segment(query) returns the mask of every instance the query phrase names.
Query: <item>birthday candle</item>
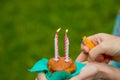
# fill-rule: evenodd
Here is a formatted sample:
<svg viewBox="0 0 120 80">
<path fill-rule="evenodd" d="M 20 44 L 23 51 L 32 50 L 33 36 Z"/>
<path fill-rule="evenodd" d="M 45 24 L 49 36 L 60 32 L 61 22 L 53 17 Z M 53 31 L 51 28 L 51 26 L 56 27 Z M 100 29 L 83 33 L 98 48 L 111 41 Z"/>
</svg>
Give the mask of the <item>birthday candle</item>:
<svg viewBox="0 0 120 80">
<path fill-rule="evenodd" d="M 58 61 L 59 60 L 59 56 L 58 47 L 58 32 L 59 32 L 61 28 L 59 28 L 56 32 L 54 40 L 55 40 L 55 44 L 54 42 L 55 48 L 55 59 L 53 60 Z"/>
<path fill-rule="evenodd" d="M 64 40 L 65 52 L 65 61 L 68 62 L 69 62 L 69 40 L 67 35 L 68 31 L 68 29 L 66 29 Z"/>
</svg>

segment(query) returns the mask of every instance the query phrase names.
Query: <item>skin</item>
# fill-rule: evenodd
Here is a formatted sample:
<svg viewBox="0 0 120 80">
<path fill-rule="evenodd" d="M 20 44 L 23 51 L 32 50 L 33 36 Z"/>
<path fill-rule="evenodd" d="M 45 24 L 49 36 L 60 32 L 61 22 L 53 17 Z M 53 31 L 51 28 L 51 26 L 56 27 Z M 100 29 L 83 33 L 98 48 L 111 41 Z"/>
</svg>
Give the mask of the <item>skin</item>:
<svg viewBox="0 0 120 80">
<path fill-rule="evenodd" d="M 34 80 L 47 80 L 47 79 L 44 73 L 39 73 L 36 79 Z"/>
<path fill-rule="evenodd" d="M 120 78 L 118 74 L 120 74 L 120 69 L 118 68 L 113 67 L 107 64 L 105 63 L 107 63 L 111 60 L 119 61 L 120 63 L 120 37 L 113 36 L 108 34 L 102 33 L 101 33 L 87 37 L 97 46 L 95 47 L 91 50 L 89 50 L 89 48 L 83 45 L 81 45 L 82 52 L 81 53 L 76 60 L 77 61 L 82 62 L 86 60 L 87 59 L 88 59 L 88 63 L 87 66 L 82 69 L 81 73 L 77 76 L 72 78 L 71 80 L 91 80 L 101 78 L 112 80 L 120 80 Z"/>
<path fill-rule="evenodd" d="M 89 59 L 87 60 L 92 62 L 95 61 L 100 62 L 104 62 L 108 63 L 110 59 L 111 60 L 120 61 L 120 45 L 119 47 L 120 41 L 120 37 L 114 36 L 108 34 L 102 33 L 101 33 L 87 37 L 97 46 L 95 47 L 91 50 L 89 50 L 89 48 L 81 44 L 81 47 L 82 51 L 78 57 L 77 57 L 76 61 L 82 62 L 86 60 L 87 59 Z"/>
<path fill-rule="evenodd" d="M 120 69 L 114 67 L 104 63 L 100 63 L 94 62 L 92 63 L 88 63 L 87 66 L 84 67 L 80 73 L 80 74 L 70 79 L 71 80 L 97 80 L 98 78 L 102 78 L 106 80 L 120 80 L 120 75 L 119 77 L 120 71 Z"/>
</svg>

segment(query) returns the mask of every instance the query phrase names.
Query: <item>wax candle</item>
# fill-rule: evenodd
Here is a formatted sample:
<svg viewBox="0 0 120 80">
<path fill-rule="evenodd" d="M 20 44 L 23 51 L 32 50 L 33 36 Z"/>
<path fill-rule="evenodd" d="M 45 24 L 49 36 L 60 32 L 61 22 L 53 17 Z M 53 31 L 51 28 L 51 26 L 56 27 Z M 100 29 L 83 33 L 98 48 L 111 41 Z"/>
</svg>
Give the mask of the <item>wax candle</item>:
<svg viewBox="0 0 120 80">
<path fill-rule="evenodd" d="M 55 59 L 53 60 L 58 61 L 59 60 L 59 56 L 58 45 L 58 33 L 61 29 L 60 27 L 56 32 L 54 40 L 55 41 L 54 46 L 55 44 Z"/>
<path fill-rule="evenodd" d="M 68 29 L 66 29 L 64 40 L 65 53 L 65 61 L 68 62 L 69 62 L 69 40 L 67 35 L 68 31 Z"/>
</svg>

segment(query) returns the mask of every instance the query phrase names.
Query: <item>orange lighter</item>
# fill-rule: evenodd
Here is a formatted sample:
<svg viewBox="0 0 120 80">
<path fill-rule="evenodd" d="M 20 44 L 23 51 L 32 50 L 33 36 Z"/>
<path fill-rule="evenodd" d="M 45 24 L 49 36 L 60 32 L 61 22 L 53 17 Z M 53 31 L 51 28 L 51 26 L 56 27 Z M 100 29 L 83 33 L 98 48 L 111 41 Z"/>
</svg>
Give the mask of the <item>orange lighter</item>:
<svg viewBox="0 0 120 80">
<path fill-rule="evenodd" d="M 94 43 L 91 41 L 85 36 L 84 35 L 82 42 L 83 45 L 87 46 L 90 50 L 95 47 Z"/>
</svg>

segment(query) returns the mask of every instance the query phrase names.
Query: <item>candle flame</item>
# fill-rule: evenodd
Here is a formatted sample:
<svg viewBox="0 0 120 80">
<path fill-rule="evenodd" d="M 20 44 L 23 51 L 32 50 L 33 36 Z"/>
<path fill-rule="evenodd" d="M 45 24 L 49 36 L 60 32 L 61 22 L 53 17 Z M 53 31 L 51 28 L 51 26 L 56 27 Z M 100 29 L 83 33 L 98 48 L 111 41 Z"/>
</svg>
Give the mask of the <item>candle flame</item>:
<svg viewBox="0 0 120 80">
<path fill-rule="evenodd" d="M 58 28 L 56 32 L 58 33 L 61 29 L 62 28 Z"/>
<path fill-rule="evenodd" d="M 68 33 L 68 29 L 66 29 L 66 33 Z"/>
</svg>

